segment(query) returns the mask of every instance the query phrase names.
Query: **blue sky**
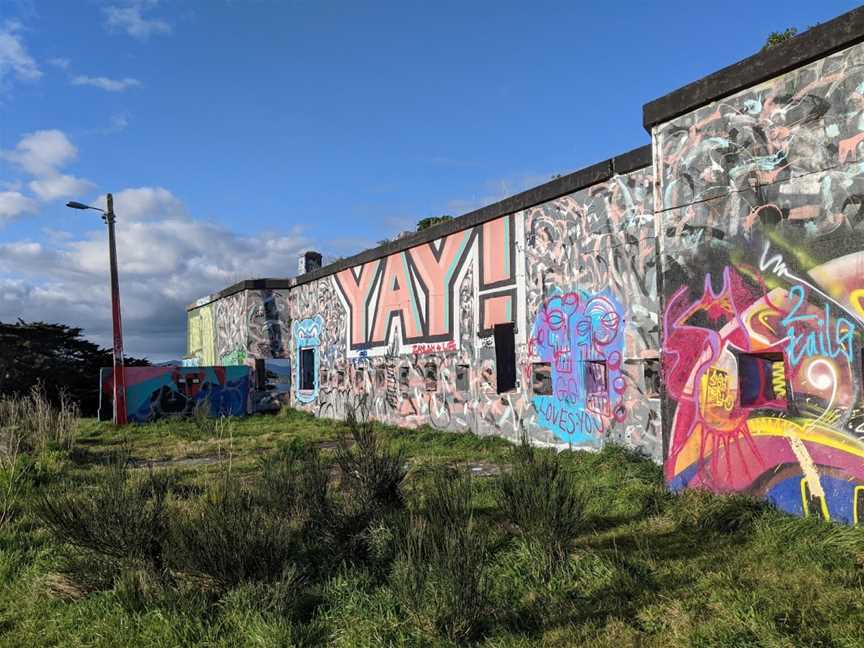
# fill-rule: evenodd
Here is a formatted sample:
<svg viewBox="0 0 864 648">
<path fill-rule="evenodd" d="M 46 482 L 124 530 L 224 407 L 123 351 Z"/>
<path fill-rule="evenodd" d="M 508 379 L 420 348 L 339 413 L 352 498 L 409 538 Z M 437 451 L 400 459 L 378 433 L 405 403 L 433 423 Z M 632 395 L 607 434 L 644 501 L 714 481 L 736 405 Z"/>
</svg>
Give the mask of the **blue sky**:
<svg viewBox="0 0 864 648">
<path fill-rule="evenodd" d="M 228 0 L 0 0 L 0 321 L 42 319 L 80 325 L 95 341 L 109 345 L 105 237 L 95 212 L 76 212 L 62 207 L 69 198 L 95 202 L 109 190 L 116 196 L 127 353 L 159 360 L 183 355 L 186 303 L 245 277 L 294 275 L 298 251 L 313 246 L 330 258 L 354 253 L 413 226 L 422 217 L 446 213 L 457 215 L 650 141 L 641 121 L 642 104 L 756 52 L 771 31 L 823 22 L 857 6 L 839 0 L 688 2 L 408 2 L 376 3 Z"/>
</svg>

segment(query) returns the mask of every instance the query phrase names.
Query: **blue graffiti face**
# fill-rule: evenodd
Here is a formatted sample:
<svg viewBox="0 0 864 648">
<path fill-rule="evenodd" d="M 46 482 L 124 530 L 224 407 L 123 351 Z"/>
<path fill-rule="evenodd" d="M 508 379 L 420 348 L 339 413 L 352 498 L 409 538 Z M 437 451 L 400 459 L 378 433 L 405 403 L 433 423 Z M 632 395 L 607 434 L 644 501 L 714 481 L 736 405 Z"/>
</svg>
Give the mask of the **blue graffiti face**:
<svg viewBox="0 0 864 648">
<path fill-rule="evenodd" d="M 627 417 L 622 395 L 627 387 L 622 372 L 623 326 L 622 307 L 608 291 L 591 295 L 582 290 L 560 294 L 550 299 L 539 311 L 535 319 L 531 341 L 531 352 L 551 364 L 553 395 L 534 395 L 533 400 L 540 424 L 566 442 L 581 445 L 599 444 L 604 430 L 615 421 L 622 421 Z"/>
<path fill-rule="evenodd" d="M 295 321 L 292 326 L 292 337 L 295 343 L 295 361 L 296 371 L 294 387 L 295 396 L 298 401 L 306 403 L 314 401 L 318 397 L 319 385 L 319 373 L 320 359 L 319 355 L 320 337 L 324 324 L 323 319 L 319 314 L 311 318 Z"/>
</svg>

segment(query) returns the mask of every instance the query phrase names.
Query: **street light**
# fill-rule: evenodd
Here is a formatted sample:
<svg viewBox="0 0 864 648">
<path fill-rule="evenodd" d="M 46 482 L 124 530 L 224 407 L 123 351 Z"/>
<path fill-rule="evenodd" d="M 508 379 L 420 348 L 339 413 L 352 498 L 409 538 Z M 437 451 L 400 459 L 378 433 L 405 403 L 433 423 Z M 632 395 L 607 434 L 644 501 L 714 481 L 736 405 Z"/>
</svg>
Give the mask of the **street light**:
<svg viewBox="0 0 864 648">
<path fill-rule="evenodd" d="M 83 210 L 90 209 L 102 212 L 102 219 L 108 226 L 111 290 L 113 329 L 113 422 L 117 425 L 127 425 L 127 413 L 125 389 L 125 377 L 123 355 L 122 333 L 115 236 L 114 231 L 115 215 L 113 209 L 113 196 L 109 193 L 107 197 L 107 210 L 73 201 L 67 202 L 66 207 Z"/>
</svg>

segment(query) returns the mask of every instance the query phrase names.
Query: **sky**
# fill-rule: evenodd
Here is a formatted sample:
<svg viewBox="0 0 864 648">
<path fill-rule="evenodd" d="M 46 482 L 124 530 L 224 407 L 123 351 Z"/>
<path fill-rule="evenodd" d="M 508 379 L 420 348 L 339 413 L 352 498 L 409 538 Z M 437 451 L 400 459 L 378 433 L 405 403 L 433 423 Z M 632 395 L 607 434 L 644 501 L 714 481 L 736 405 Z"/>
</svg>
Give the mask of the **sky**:
<svg viewBox="0 0 864 648">
<path fill-rule="evenodd" d="M 727 0 L 723 2 L 450 2 L 331 2 L 327 0 L 0 0 L 0 321 L 48 321 L 82 327 L 88 338 L 110 347 L 107 236 L 98 212 L 68 210 L 68 199 L 103 205 L 105 192 L 114 193 L 126 354 L 158 361 L 182 357 L 185 349 L 185 307 L 196 299 L 246 278 L 294 276 L 300 251 L 317 248 L 327 259 L 350 255 L 413 227 L 423 217 L 445 214 L 456 216 L 649 142 L 641 123 L 643 104 L 757 52 L 770 32 L 793 26 L 801 30 L 855 8 L 856 3 L 837 0 Z"/>
</svg>

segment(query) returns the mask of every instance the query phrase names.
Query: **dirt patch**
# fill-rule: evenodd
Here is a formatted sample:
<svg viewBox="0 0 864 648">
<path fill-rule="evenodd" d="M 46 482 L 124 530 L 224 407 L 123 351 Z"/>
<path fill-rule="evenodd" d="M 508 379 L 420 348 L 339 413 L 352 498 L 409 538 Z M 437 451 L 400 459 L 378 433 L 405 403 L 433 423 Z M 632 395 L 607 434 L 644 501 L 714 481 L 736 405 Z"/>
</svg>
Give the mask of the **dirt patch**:
<svg viewBox="0 0 864 648">
<path fill-rule="evenodd" d="M 165 467 L 177 467 L 181 466 L 188 467 L 192 467 L 215 464 L 227 458 L 227 455 L 221 458 L 217 455 L 203 455 L 205 456 L 175 458 L 150 460 L 135 458 L 130 460 L 130 463 L 133 468 L 143 468 L 152 467 L 156 468 Z"/>
<path fill-rule="evenodd" d="M 468 469 L 472 476 L 481 477 L 495 476 L 501 474 L 501 466 L 491 462 L 478 461 L 480 462 L 471 462 L 457 464 L 461 467 Z"/>
</svg>

